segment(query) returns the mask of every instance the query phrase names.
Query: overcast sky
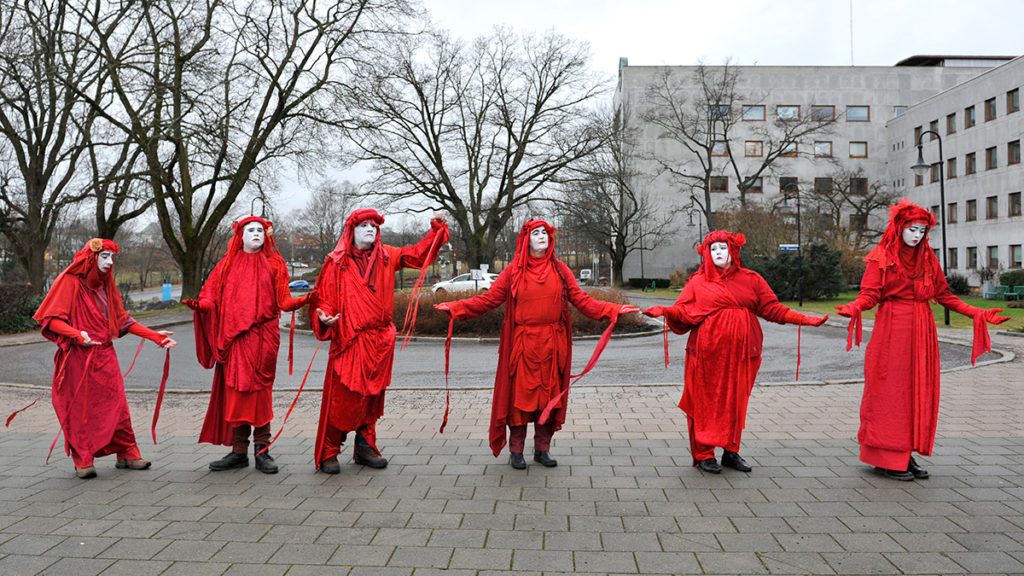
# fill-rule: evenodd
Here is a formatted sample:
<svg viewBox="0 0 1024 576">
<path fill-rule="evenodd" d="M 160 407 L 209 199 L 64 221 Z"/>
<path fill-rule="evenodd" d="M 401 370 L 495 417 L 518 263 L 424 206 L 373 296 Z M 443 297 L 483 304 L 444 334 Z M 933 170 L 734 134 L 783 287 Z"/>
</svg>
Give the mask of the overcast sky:
<svg viewBox="0 0 1024 576">
<path fill-rule="evenodd" d="M 620 56 L 628 58 L 630 65 L 692 65 L 700 61 L 718 65 L 728 58 L 735 65 L 767 65 L 890 66 L 909 56 L 927 54 L 984 55 L 1019 55 L 1024 53 L 1024 0 L 700 0 L 421 0 L 437 26 L 467 40 L 490 33 L 495 26 L 504 25 L 519 31 L 556 32 L 590 43 L 593 68 L 609 80 L 615 77 Z M 284 212 L 303 207 L 306 199 L 301 191 L 278 203 Z M 358 180 L 365 176 L 353 173 L 340 176 Z"/>
</svg>

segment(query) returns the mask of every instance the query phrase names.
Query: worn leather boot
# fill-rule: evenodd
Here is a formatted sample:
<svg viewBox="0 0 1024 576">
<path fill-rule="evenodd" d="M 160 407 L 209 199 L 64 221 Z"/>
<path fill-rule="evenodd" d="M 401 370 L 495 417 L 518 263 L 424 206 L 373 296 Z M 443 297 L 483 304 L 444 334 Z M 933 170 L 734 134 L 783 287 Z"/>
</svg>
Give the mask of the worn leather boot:
<svg viewBox="0 0 1024 576">
<path fill-rule="evenodd" d="M 266 474 L 276 474 L 279 470 L 278 466 L 267 450 L 261 454 L 260 451 L 264 449 L 267 445 L 255 444 L 254 447 L 255 468 L 260 471 Z"/>
<path fill-rule="evenodd" d="M 355 461 L 356 463 L 376 469 L 382 469 L 387 466 L 388 460 L 378 453 L 370 446 L 363 446 L 356 444 Z"/>
<path fill-rule="evenodd" d="M 913 481 L 915 478 L 913 474 L 908 471 L 887 469 L 876 467 L 875 470 L 892 479 L 903 481 Z"/>
<path fill-rule="evenodd" d="M 929 472 L 918 464 L 916 462 L 912 456 L 909 461 L 908 467 L 908 471 L 913 475 L 915 479 L 926 479 L 930 476 Z"/>
<path fill-rule="evenodd" d="M 721 474 L 722 469 L 716 459 L 712 457 L 698 462 L 697 467 L 701 470 L 708 473 L 715 474 Z"/>
<path fill-rule="evenodd" d="M 238 468 L 243 468 L 249 465 L 247 454 L 231 452 L 228 455 L 221 459 L 210 463 L 208 468 L 212 471 L 223 471 Z"/>
<path fill-rule="evenodd" d="M 742 457 L 738 453 L 729 451 L 724 451 L 721 463 L 722 466 L 729 467 L 742 472 L 750 472 L 752 469 Z"/>
<path fill-rule="evenodd" d="M 514 469 L 521 470 L 526 469 L 527 465 L 524 456 L 522 452 L 510 452 L 510 464 Z"/>
<path fill-rule="evenodd" d="M 557 466 L 557 460 L 551 457 L 549 451 L 535 451 L 533 459 L 537 462 L 546 467 L 553 467 Z"/>
<path fill-rule="evenodd" d="M 320 463 L 319 470 L 326 474 L 334 475 L 340 473 L 340 464 L 337 457 L 331 457 L 326 459 L 325 459 Z"/>
</svg>

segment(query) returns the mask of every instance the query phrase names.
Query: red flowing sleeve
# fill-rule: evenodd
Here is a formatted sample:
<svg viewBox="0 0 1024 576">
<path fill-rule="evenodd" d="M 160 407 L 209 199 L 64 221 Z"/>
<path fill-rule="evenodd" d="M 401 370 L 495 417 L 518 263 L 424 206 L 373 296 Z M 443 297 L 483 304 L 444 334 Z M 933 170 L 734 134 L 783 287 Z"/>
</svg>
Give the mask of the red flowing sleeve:
<svg viewBox="0 0 1024 576">
<path fill-rule="evenodd" d="M 695 301 L 695 287 L 697 282 L 692 280 L 687 282 L 673 306 L 665 307 L 663 316 L 668 328 L 677 334 L 684 334 L 695 328 L 700 322 L 688 314 L 685 309 L 685 304 Z"/>
<path fill-rule="evenodd" d="M 571 271 L 563 262 L 556 260 L 556 264 L 562 272 L 561 276 L 566 286 L 569 300 L 582 314 L 594 320 L 615 318 L 623 305 L 595 299 L 580 288 Z"/>
<path fill-rule="evenodd" d="M 431 228 L 425 236 L 416 244 L 409 246 L 405 246 L 400 249 L 399 268 L 421 268 L 434 262 L 441 247 L 449 240 L 449 230 L 447 225 L 436 221 L 431 223 Z"/>
<path fill-rule="evenodd" d="M 81 335 L 81 331 L 75 329 L 69 324 L 61 318 L 51 317 L 48 324 L 48 329 L 54 334 L 68 338 L 80 344 L 84 340 Z"/>
<path fill-rule="evenodd" d="M 305 306 L 310 297 L 310 293 L 297 298 L 292 297 L 288 286 L 289 278 L 286 265 L 283 261 L 271 260 L 271 265 L 273 269 L 274 282 L 277 302 L 280 309 L 287 312 L 295 311 L 304 306 Z"/>
<path fill-rule="evenodd" d="M 507 267 L 490 286 L 489 291 L 467 299 L 449 302 L 450 312 L 453 319 L 460 320 L 479 316 L 499 306 L 506 301 L 512 277 L 511 267 Z"/>
<path fill-rule="evenodd" d="M 335 325 L 327 326 L 319 320 L 318 310 L 322 310 L 327 316 L 334 316 L 340 308 L 338 303 L 334 302 L 335 297 L 338 293 L 338 281 L 337 276 L 340 272 L 338 266 L 331 258 L 327 258 L 324 263 L 318 276 L 315 287 L 316 291 L 309 303 L 308 313 L 312 330 L 318 340 L 328 340 L 333 338 Z"/>
<path fill-rule="evenodd" d="M 146 339 L 158 344 L 164 341 L 167 337 L 143 325 L 136 321 L 128 326 L 128 332 Z"/>
</svg>

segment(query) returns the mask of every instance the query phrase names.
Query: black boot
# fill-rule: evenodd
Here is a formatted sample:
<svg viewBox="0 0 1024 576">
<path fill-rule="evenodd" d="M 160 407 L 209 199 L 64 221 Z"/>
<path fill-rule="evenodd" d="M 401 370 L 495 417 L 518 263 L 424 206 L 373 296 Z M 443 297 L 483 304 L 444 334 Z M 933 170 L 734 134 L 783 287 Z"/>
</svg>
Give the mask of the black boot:
<svg viewBox="0 0 1024 576">
<path fill-rule="evenodd" d="M 738 453 L 725 450 L 723 454 L 721 461 L 722 466 L 730 467 L 738 471 L 745 472 L 750 472 L 752 469 L 742 457 Z"/>
<path fill-rule="evenodd" d="M 510 452 L 510 464 L 514 469 L 521 470 L 526 469 L 527 465 L 524 456 L 522 452 Z"/>
<path fill-rule="evenodd" d="M 260 471 L 266 474 L 274 474 L 278 472 L 279 468 L 270 454 L 269 451 L 260 453 L 267 445 L 255 444 L 254 446 L 255 460 L 255 468 Z"/>
<path fill-rule="evenodd" d="M 722 469 L 716 459 L 713 457 L 698 462 L 697 467 L 701 470 L 713 474 L 721 474 Z"/>
<path fill-rule="evenodd" d="M 909 461 L 908 467 L 907 471 L 911 473 L 915 479 L 926 479 L 930 476 L 929 472 L 918 464 L 916 462 L 912 456 Z"/>
<path fill-rule="evenodd" d="M 221 459 L 210 463 L 208 468 L 213 471 L 223 471 L 238 468 L 243 468 L 249 465 L 247 454 L 231 452 L 228 455 Z"/>
<path fill-rule="evenodd" d="M 553 467 L 557 466 L 557 460 L 551 457 L 549 451 L 535 451 L 533 459 L 534 461 L 539 463 L 546 467 Z"/>
</svg>

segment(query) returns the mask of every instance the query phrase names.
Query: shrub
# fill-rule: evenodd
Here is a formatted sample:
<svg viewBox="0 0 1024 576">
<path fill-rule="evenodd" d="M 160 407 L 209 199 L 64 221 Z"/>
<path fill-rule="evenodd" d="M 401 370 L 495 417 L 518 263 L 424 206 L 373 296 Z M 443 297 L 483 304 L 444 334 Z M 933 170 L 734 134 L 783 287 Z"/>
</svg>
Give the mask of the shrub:
<svg viewBox="0 0 1024 576">
<path fill-rule="evenodd" d="M 699 264 L 689 267 L 686 271 L 678 269 L 670 275 L 669 279 L 670 283 L 670 286 L 677 287 L 684 287 L 689 277 L 699 268 Z"/>
<path fill-rule="evenodd" d="M 954 294 L 961 295 L 969 294 L 970 288 L 967 277 L 956 273 L 950 273 L 947 277 L 949 288 Z"/>
<path fill-rule="evenodd" d="M 433 293 L 424 290 L 421 295 L 414 334 L 424 336 L 446 336 L 448 327 L 448 314 L 434 308 L 434 304 L 473 297 L 477 294 L 473 292 L 455 292 Z M 501 305 L 478 317 L 455 322 L 453 328 L 453 336 L 474 337 L 499 337 L 505 311 L 505 304 Z M 585 317 L 570 305 L 574 334 L 599 334 L 607 327 L 607 320 L 595 321 Z M 641 314 L 632 314 L 620 318 L 616 326 L 615 333 L 634 332 L 643 328 L 646 323 Z M 401 330 L 410 301 L 411 293 L 402 292 L 395 295 L 395 305 L 393 319 L 397 328 Z M 601 289 L 592 289 L 587 294 L 598 300 L 623 304 L 629 303 L 628 297 L 621 290 Z"/>
<path fill-rule="evenodd" d="M 1003 272 L 999 278 L 1001 284 L 1009 286 L 1024 286 L 1024 269 L 1020 270 L 1016 270 Z"/>
<path fill-rule="evenodd" d="M 628 278 L 628 285 L 633 288 L 642 288 L 646 286 L 650 286 L 652 282 L 654 283 L 656 288 L 668 288 L 672 282 L 667 278 L 653 278 L 648 277 L 644 278 Z"/>
<path fill-rule="evenodd" d="M 814 300 L 836 297 L 842 289 L 842 274 L 840 267 L 841 251 L 830 249 L 826 244 L 816 243 L 805 248 L 802 265 L 803 287 L 803 299 Z M 747 266 L 762 275 L 780 300 L 797 300 L 800 271 L 796 252 L 780 252 L 770 257 L 754 257 Z"/>
<path fill-rule="evenodd" d="M 38 326 L 32 317 L 42 300 L 42 296 L 35 293 L 34 287 L 26 283 L 0 283 L 0 333 L 12 333 L 30 331 Z"/>
</svg>

